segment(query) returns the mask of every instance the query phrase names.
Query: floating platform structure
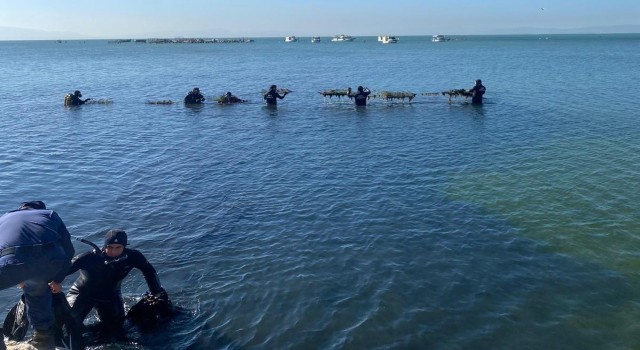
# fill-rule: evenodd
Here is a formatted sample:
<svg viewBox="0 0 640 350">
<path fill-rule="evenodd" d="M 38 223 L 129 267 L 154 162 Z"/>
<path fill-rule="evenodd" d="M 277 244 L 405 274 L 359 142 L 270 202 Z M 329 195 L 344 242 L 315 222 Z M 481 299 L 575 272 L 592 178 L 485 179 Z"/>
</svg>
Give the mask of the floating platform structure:
<svg viewBox="0 0 640 350">
<path fill-rule="evenodd" d="M 227 39 L 213 38 L 172 38 L 174 39 L 166 38 L 153 38 L 146 41 L 146 42 L 154 44 L 179 44 L 183 43 L 192 44 L 199 44 L 222 43 L 253 43 L 255 40 L 248 38 L 231 38 Z"/>
<path fill-rule="evenodd" d="M 322 96 L 326 98 L 327 97 L 331 98 L 335 96 L 340 98 L 343 97 L 353 97 L 352 95 L 352 91 L 351 87 L 346 89 L 336 89 L 326 90 L 319 92 Z"/>
<path fill-rule="evenodd" d="M 417 94 L 416 93 L 403 91 L 401 92 L 383 91 L 379 93 L 374 95 L 374 97 L 379 98 L 377 97 L 382 98 L 388 101 L 398 100 L 402 100 L 404 102 L 405 98 L 406 99 L 410 102 L 414 99 Z"/>
</svg>

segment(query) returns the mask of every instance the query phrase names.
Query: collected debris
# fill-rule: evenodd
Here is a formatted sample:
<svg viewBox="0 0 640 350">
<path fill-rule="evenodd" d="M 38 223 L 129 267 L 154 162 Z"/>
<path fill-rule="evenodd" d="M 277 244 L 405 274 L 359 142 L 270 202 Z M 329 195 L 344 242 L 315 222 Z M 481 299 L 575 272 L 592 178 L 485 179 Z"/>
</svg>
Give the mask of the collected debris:
<svg viewBox="0 0 640 350">
<path fill-rule="evenodd" d="M 92 99 L 85 102 L 85 104 L 110 104 L 114 102 L 110 99 L 106 98 L 102 99 Z"/>
<path fill-rule="evenodd" d="M 353 97 L 352 90 L 350 87 L 346 89 L 336 89 L 326 90 L 319 92 L 322 96 L 326 98 L 327 97 L 331 98 L 335 96 L 339 97 L 337 98 L 341 98 L 344 96 L 351 98 Z"/>
<path fill-rule="evenodd" d="M 145 102 L 148 104 L 161 105 L 167 105 L 174 104 L 175 102 L 171 100 L 158 100 L 156 101 L 149 101 Z"/>
<path fill-rule="evenodd" d="M 288 94 L 294 91 L 284 88 L 279 88 L 275 90 L 277 93 L 282 95 L 286 93 Z M 261 90 L 261 94 L 264 96 L 270 90 Z"/>
<path fill-rule="evenodd" d="M 372 96 L 375 98 L 382 98 L 388 101 L 398 100 L 402 100 L 404 102 L 405 98 L 406 99 L 410 102 L 415 98 L 416 94 L 417 93 L 402 91 L 404 92 L 401 92 L 383 91 Z"/>
<path fill-rule="evenodd" d="M 450 90 L 441 92 L 443 96 L 448 96 L 449 98 L 449 102 L 451 102 L 451 98 L 454 97 L 463 96 L 465 99 L 469 97 L 472 97 L 472 93 L 469 91 L 465 89 L 452 89 Z"/>
</svg>

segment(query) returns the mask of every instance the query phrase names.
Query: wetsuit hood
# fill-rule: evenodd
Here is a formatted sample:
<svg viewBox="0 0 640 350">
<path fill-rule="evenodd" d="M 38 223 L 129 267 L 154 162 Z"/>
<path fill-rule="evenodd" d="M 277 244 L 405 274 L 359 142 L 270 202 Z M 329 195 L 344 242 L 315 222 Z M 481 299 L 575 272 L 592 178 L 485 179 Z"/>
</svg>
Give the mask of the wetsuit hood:
<svg viewBox="0 0 640 350">
<path fill-rule="evenodd" d="M 120 229 L 112 229 L 107 231 L 105 235 L 104 246 L 106 247 L 107 245 L 114 244 L 121 244 L 125 246 L 127 245 L 127 235 L 125 231 Z"/>
<path fill-rule="evenodd" d="M 46 206 L 44 202 L 40 201 L 31 201 L 29 202 L 24 202 L 19 206 L 19 210 L 28 209 L 46 210 Z"/>
</svg>

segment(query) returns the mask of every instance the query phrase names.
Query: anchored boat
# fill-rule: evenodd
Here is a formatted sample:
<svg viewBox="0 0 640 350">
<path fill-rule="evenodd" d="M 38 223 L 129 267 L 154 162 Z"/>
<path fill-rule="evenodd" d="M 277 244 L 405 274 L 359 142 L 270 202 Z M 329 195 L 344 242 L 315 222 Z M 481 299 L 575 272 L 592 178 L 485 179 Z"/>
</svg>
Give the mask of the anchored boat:
<svg viewBox="0 0 640 350">
<path fill-rule="evenodd" d="M 397 43 L 399 39 L 397 37 L 393 36 L 383 35 L 385 36 L 378 36 L 378 41 L 382 42 L 383 44 L 396 43 Z"/>
<path fill-rule="evenodd" d="M 433 35 L 432 37 L 432 41 L 435 42 L 442 42 L 450 40 L 446 38 L 445 39 L 444 35 Z"/>
<path fill-rule="evenodd" d="M 355 39 L 348 35 L 340 34 L 342 35 L 337 35 L 333 37 L 331 41 L 334 42 L 349 42 L 354 40 Z"/>
</svg>

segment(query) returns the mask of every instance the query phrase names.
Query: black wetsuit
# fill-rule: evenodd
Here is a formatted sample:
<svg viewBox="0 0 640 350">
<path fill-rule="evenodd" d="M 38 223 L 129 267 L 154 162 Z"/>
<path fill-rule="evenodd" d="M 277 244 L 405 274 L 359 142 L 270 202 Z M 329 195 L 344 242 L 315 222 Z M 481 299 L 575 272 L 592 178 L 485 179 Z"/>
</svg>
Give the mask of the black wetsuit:
<svg viewBox="0 0 640 350">
<path fill-rule="evenodd" d="M 238 97 L 231 95 L 233 96 L 227 97 L 229 96 L 225 96 L 217 103 L 223 104 L 225 104 L 242 103 L 246 101 L 238 98 Z"/>
<path fill-rule="evenodd" d="M 83 100 L 78 96 L 76 95 L 71 95 L 71 101 L 70 103 L 72 106 L 76 106 L 85 104 L 89 99 Z"/>
<path fill-rule="evenodd" d="M 68 275 L 80 270 L 80 275 L 76 280 L 67 295 L 73 317 L 78 324 L 82 323 L 88 314 L 94 307 L 97 311 L 101 322 L 109 328 L 118 331 L 124 323 L 125 315 L 121 293 L 121 282 L 134 267 L 142 272 L 151 293 L 156 294 L 164 291 L 161 286 L 155 269 L 147 260 L 142 253 L 137 250 L 125 248 L 122 255 L 118 258 L 110 258 L 94 251 L 83 254 L 74 258 Z"/>
<path fill-rule="evenodd" d="M 358 106 L 366 106 L 367 98 L 370 93 L 372 93 L 367 89 L 362 90 L 364 91 L 359 91 L 354 95 L 353 96 L 355 101 L 355 105 Z"/>
<path fill-rule="evenodd" d="M 184 102 L 186 104 L 199 104 L 205 101 L 205 99 L 203 95 L 198 92 L 196 92 L 190 91 L 186 97 L 185 95 Z"/>
<path fill-rule="evenodd" d="M 265 99 L 267 105 L 277 105 L 277 99 L 283 99 L 286 94 L 286 92 L 284 95 L 280 95 L 276 90 L 269 90 L 264 96 L 264 101 Z"/>
<path fill-rule="evenodd" d="M 483 102 L 483 96 L 486 91 L 486 87 L 480 83 L 476 84 L 473 88 L 469 90 L 472 94 L 472 104 L 482 104 Z"/>
</svg>

